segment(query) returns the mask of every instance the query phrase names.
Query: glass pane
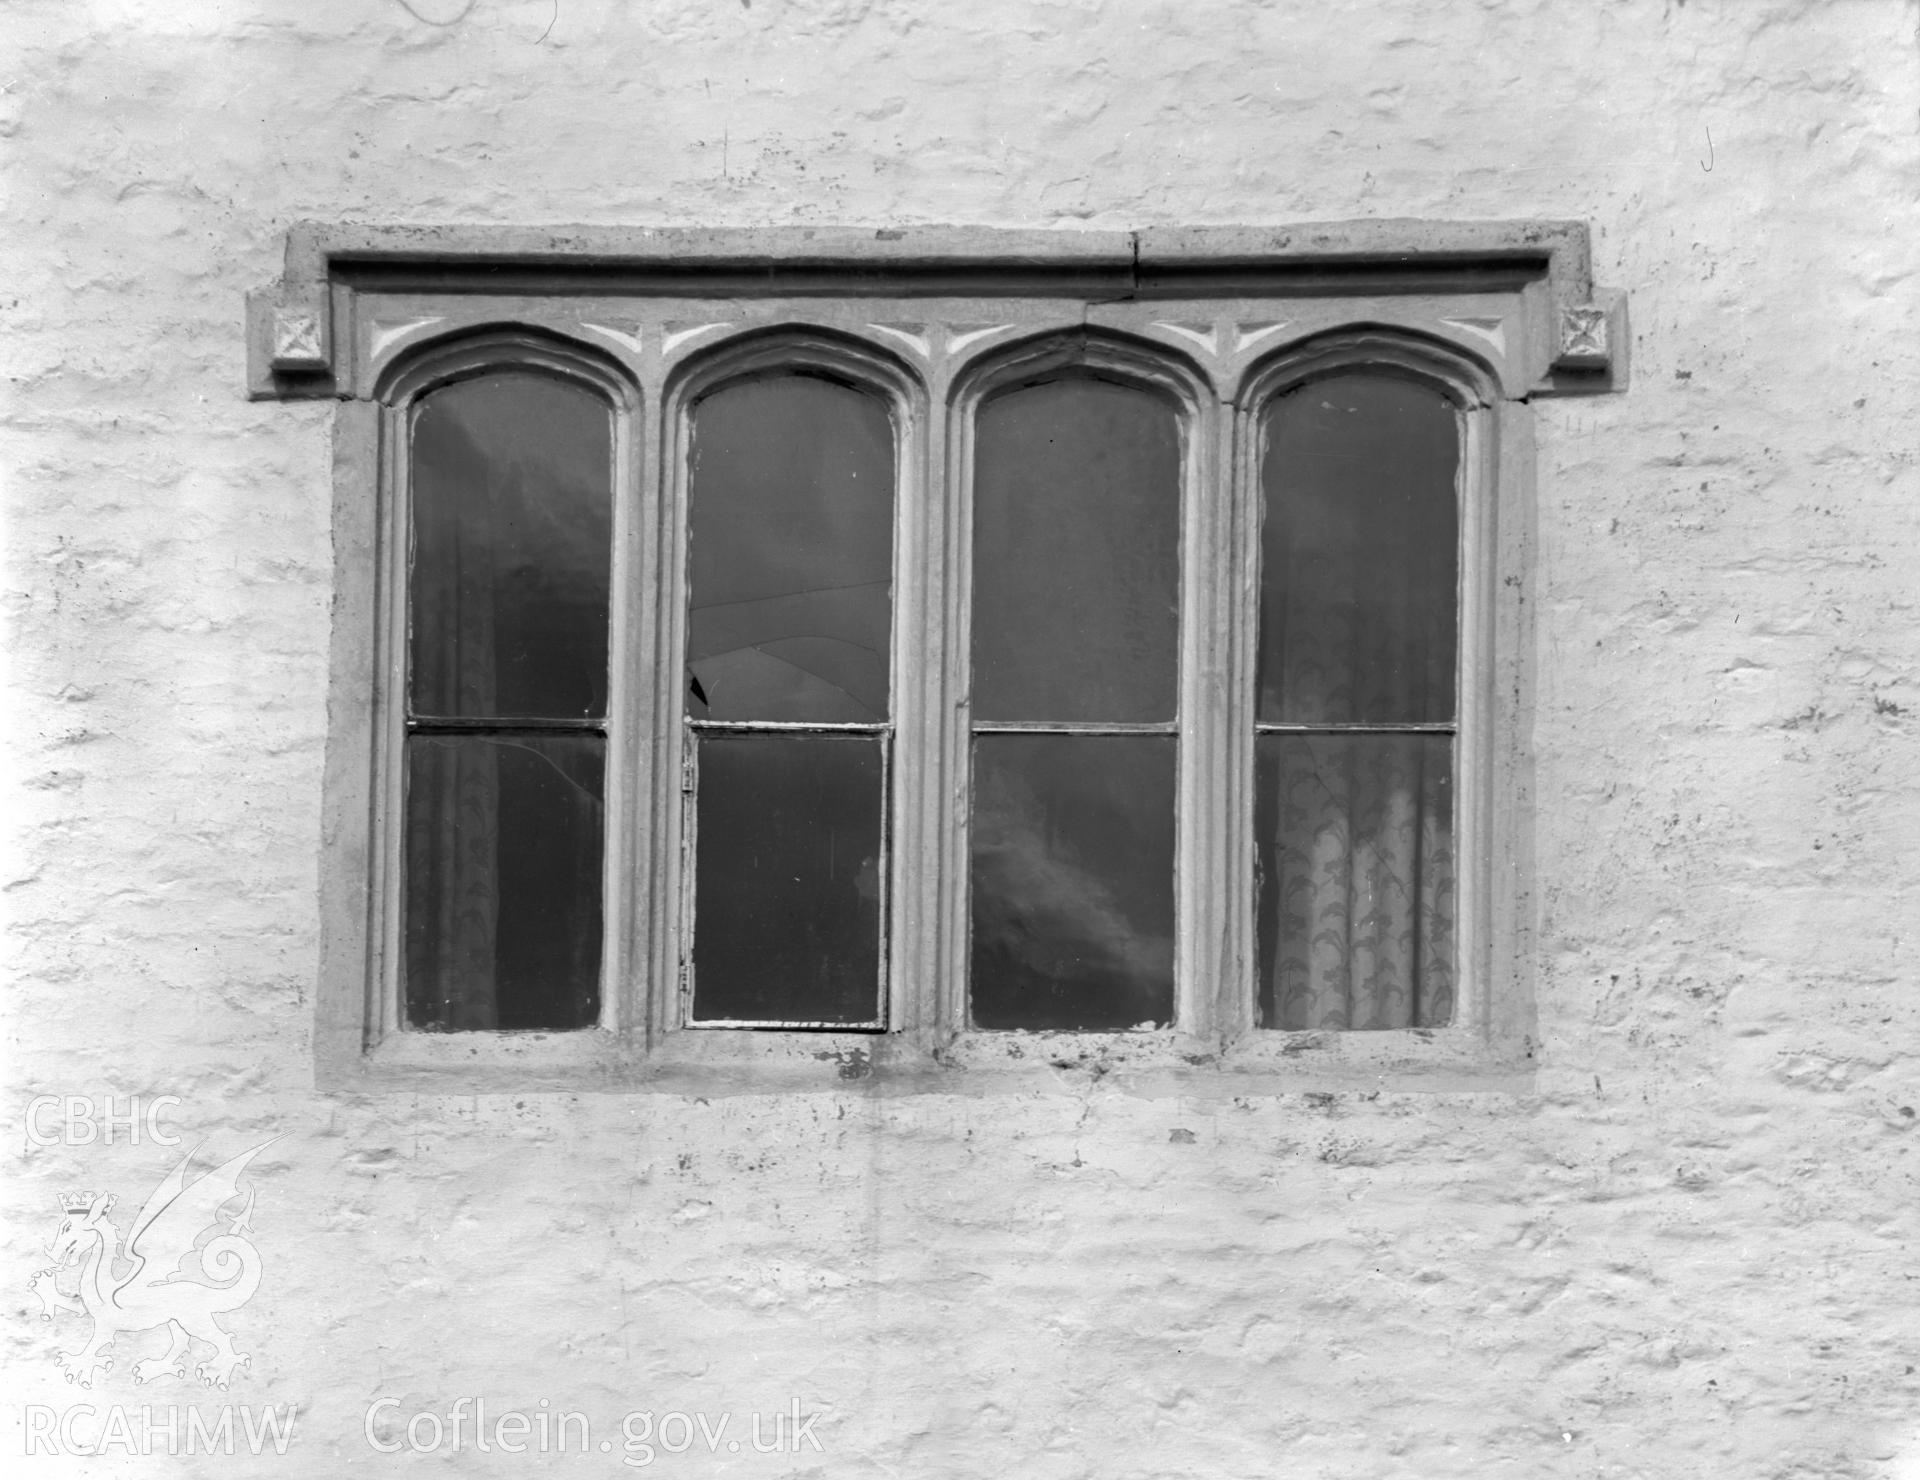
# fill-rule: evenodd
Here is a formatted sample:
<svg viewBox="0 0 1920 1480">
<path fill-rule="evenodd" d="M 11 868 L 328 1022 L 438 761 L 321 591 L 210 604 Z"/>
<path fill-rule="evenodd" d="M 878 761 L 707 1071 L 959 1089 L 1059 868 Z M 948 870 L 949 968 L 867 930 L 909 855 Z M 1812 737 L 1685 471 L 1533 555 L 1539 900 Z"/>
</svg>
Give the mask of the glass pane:
<svg viewBox="0 0 1920 1480">
<path fill-rule="evenodd" d="M 1451 788 L 1453 741 L 1449 735 L 1262 735 L 1256 741 L 1257 916 L 1261 1025 L 1289 1029 L 1377 1029 L 1444 1026 L 1453 1012 L 1455 879 Z"/>
<path fill-rule="evenodd" d="M 884 771 L 880 738 L 861 734 L 698 734 L 698 768 L 694 1020 L 812 1023 L 876 1023 L 879 1019 Z"/>
<path fill-rule="evenodd" d="M 506 372 L 449 384 L 425 396 L 414 417 L 412 439 L 411 703 L 416 716 L 598 718 L 606 714 L 612 426 L 610 407 L 582 387 L 527 372 Z"/>
<path fill-rule="evenodd" d="M 1258 664 L 1260 720 L 1297 723 L 1448 722 L 1454 715 L 1458 538 L 1456 479 L 1459 454 L 1456 413 L 1444 397 L 1427 387 L 1375 374 L 1349 374 L 1313 382 L 1273 403 L 1266 418 L 1261 626 Z"/>
<path fill-rule="evenodd" d="M 1140 722 L 1171 720 L 1176 709 L 1181 456 L 1177 414 L 1172 404 L 1147 391 L 1086 378 L 1068 378 L 997 395 L 981 409 L 976 430 L 972 629 L 972 705 L 975 719 Z"/>
<path fill-rule="evenodd" d="M 1171 1021 L 1173 1010 L 1173 898 L 1175 739 L 1167 737 L 990 734 L 975 737 L 971 850 L 972 929 L 971 1018 L 983 1028 L 1111 1030 Z"/>
<path fill-rule="evenodd" d="M 597 736 L 414 735 L 407 739 L 405 898 L 406 1001 L 413 1026 L 433 1029 L 573 1029 L 593 1026 L 599 1016 L 604 740 Z"/>
<path fill-rule="evenodd" d="M 888 713 L 894 458 L 893 432 L 887 404 L 876 396 L 809 375 L 786 374 L 730 385 L 700 401 L 695 411 L 690 504 L 690 711 L 696 718 L 833 722 L 879 720 Z"/>
</svg>

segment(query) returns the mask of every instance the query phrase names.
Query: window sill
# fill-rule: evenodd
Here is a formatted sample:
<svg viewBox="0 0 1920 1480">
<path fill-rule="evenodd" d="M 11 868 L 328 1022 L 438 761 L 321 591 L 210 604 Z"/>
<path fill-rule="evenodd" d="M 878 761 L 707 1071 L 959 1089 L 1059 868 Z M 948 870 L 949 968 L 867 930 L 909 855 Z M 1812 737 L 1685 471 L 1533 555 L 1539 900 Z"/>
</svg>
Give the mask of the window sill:
<svg viewBox="0 0 1920 1480">
<path fill-rule="evenodd" d="M 669 1033 L 648 1052 L 635 1038 L 612 1031 L 467 1033 L 393 1032 L 367 1051 L 321 1056 L 316 1087 L 333 1092 L 498 1093 L 673 1093 L 699 1096 L 833 1092 L 976 1094 L 1065 1092 L 1100 1084 L 1145 1097 L 1221 1098 L 1371 1091 L 1521 1095 L 1532 1090 L 1535 1067 L 1531 1041 L 1456 1028 L 1349 1032 L 1253 1030 L 1227 1046 L 1175 1031 L 1081 1032 L 965 1032 L 940 1045 L 925 1035 L 692 1029 Z"/>
</svg>

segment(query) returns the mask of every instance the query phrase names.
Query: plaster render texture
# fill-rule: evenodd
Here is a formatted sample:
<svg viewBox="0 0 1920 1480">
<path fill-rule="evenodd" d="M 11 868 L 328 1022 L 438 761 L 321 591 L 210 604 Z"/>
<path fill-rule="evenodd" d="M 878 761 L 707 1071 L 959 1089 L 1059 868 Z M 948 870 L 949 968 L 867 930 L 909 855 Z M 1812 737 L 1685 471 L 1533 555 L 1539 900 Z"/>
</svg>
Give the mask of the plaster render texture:
<svg viewBox="0 0 1920 1480">
<path fill-rule="evenodd" d="M 27 1473 L 382 1475 L 419 1462 L 369 1447 L 367 1407 L 583 1410 L 611 1455 L 446 1454 L 460 1474 L 616 1472 L 624 1412 L 817 1413 L 822 1454 L 658 1453 L 667 1473 L 940 1477 L 1909 1477 L 1920 1475 L 1920 991 L 1920 478 L 1912 436 L 1920 362 L 1911 258 L 1920 233 L 1920 15 L 1902 0 L 1162 4 L 825 0 L 340 0 L 333 4 L 17 0 L 4 28 L 7 561 L 12 769 L 4 1352 L 10 1375 L 0 1450 L 21 1456 L 29 1405 L 298 1404 L 298 1433 L 283 1457 L 33 1455 Z M 1591 222 L 1597 279 L 1633 296 L 1633 384 L 1621 395 L 1538 402 L 1530 749 L 1535 1072 L 1520 1090 L 1167 1096 L 1086 1067 L 1020 1093 L 885 1089 L 859 1072 L 810 1094 L 317 1094 L 312 1062 L 330 604 L 334 402 L 248 402 L 243 296 L 276 277 L 290 221 L 688 226 L 969 224 L 1124 231 L 1364 217 Z M 262 1288 L 225 1322 L 253 1363 L 225 1394 L 117 1368 L 82 1395 L 55 1365 L 79 1318 L 46 1325 L 27 1287 L 67 1189 L 112 1187 L 126 1215 L 186 1149 L 222 1158 L 277 1135 L 253 1169 Z M 172 1095 L 180 1145 L 34 1145 L 21 1128 L 34 1095 Z"/>
</svg>

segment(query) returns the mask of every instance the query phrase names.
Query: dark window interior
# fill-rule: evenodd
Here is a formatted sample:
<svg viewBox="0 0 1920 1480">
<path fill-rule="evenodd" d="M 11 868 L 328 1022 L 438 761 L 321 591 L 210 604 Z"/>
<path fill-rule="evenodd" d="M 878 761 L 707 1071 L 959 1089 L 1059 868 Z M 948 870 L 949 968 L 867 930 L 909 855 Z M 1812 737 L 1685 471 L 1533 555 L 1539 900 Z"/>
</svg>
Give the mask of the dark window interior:
<svg viewBox="0 0 1920 1480">
<path fill-rule="evenodd" d="M 1181 469 L 1181 436 L 1175 406 L 1156 392 L 1077 374 L 1008 390 L 984 403 L 975 430 L 972 630 L 971 1021 L 982 1028 L 1117 1029 L 1170 1022 L 1173 1010 L 1173 880 Z"/>
<path fill-rule="evenodd" d="M 688 714 L 697 775 L 692 1022 L 802 1026 L 877 1026 L 882 1018 L 885 799 L 888 767 L 895 441 L 888 404 L 877 395 L 815 374 L 784 373 L 733 383 L 702 398 L 694 409 L 689 491 Z"/>
<path fill-rule="evenodd" d="M 598 1017 L 612 468 L 610 407 L 581 386 L 525 371 L 499 371 L 439 387 L 417 402 L 411 429 L 409 634 L 404 873 L 405 1000 L 411 1024 L 428 1029 L 570 1029 L 591 1026 Z"/>
</svg>

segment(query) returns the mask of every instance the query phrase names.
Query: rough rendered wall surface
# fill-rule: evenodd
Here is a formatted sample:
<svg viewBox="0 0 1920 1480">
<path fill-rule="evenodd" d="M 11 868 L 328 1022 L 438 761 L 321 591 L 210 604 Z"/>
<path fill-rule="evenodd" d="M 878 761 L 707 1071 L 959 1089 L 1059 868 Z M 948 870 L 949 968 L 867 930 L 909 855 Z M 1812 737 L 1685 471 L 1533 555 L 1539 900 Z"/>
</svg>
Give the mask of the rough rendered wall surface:
<svg viewBox="0 0 1920 1480">
<path fill-rule="evenodd" d="M 11 1374 L 0 1452 L 21 1455 L 31 1405 L 299 1404 L 285 1457 L 34 1456 L 29 1473 L 377 1475 L 430 1463 L 369 1448 L 362 1415 L 384 1395 L 401 1418 L 477 1394 L 494 1410 L 580 1409 L 613 1454 L 441 1456 L 442 1473 L 620 1473 L 617 1422 L 628 1409 L 735 1415 L 717 1455 L 657 1453 L 654 1473 L 939 1477 L 1870 1477 L 1920 1475 L 1920 1127 L 1920 477 L 1914 450 L 1920 79 L 1916 7 L 1901 0 L 1202 0 L 648 0 L 14 0 L 1 27 L 6 266 L 0 300 L 16 839 L 10 858 L 8 1166 L 0 1338 Z M 1158 1098 L 1066 1072 L 1047 1094 L 733 1096 L 319 1097 L 310 1056 L 330 572 L 330 405 L 245 401 L 242 294 L 275 278 L 289 220 L 1138 227 L 1359 217 L 1584 218 L 1596 228 L 1596 277 L 1632 295 L 1633 377 L 1628 394 L 1540 405 L 1533 760 L 1539 1067 L 1532 1093 Z M 53 1354 L 82 1328 L 26 1293 L 68 1188 L 115 1190 L 122 1228 L 173 1157 L 152 1144 L 29 1146 L 21 1124 L 33 1095 L 179 1095 L 164 1123 L 217 1156 L 280 1136 L 257 1166 L 261 1292 L 228 1322 L 253 1362 L 226 1395 L 116 1369 L 87 1395 L 63 1383 Z M 799 1402 L 825 1453 L 729 1453 L 748 1419 Z"/>
</svg>

